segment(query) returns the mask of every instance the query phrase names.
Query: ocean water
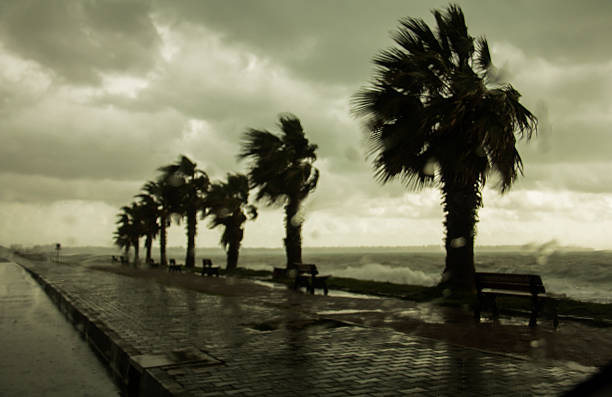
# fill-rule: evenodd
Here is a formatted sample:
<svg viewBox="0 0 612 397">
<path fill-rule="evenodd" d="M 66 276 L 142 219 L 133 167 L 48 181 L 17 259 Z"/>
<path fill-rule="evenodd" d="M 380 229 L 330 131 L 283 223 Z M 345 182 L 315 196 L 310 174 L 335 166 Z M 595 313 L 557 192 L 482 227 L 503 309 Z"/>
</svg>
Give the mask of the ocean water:
<svg viewBox="0 0 612 397">
<path fill-rule="evenodd" d="M 488 272 L 539 274 L 548 293 L 569 297 L 578 300 L 603 303 L 612 303 L 612 251 L 584 251 L 572 252 L 540 251 L 479 252 L 475 250 L 476 271 Z M 303 263 L 315 263 L 321 274 L 329 274 L 334 276 L 417 285 L 432 286 L 439 282 L 444 267 L 445 255 L 444 251 L 432 252 L 420 252 L 413 249 L 389 248 L 333 248 L 325 249 L 305 248 L 303 254 Z M 285 250 L 242 249 L 239 266 L 255 269 L 268 269 L 285 266 Z M 216 264 L 225 265 L 225 254 L 219 250 L 200 253 L 210 256 Z"/>
<path fill-rule="evenodd" d="M 604 303 L 612 303 L 612 251 L 562 251 L 551 249 L 480 250 L 476 248 L 476 271 L 491 272 L 539 274 L 542 278 L 547 292 L 584 301 Z M 397 247 L 387 248 L 378 247 L 374 248 L 303 248 L 303 262 L 316 264 L 321 274 L 343 277 L 417 285 L 431 286 L 439 282 L 445 259 L 445 254 L 440 248 L 403 248 Z M 266 249 L 244 248 L 240 250 L 239 266 L 259 270 L 285 266 L 285 254 L 283 249 Z M 196 250 L 197 262 L 204 258 L 212 258 L 214 265 L 225 266 L 225 254 L 221 249 L 211 248 L 202 248 Z M 169 248 L 168 258 L 176 258 L 177 262 L 184 262 L 185 249 L 181 248 Z M 66 249 L 65 254 L 85 253 L 83 248 Z M 104 249 L 104 254 L 118 254 L 117 249 Z M 153 257 L 158 258 L 156 249 Z M 98 249 L 95 254 L 103 254 Z M 140 256 L 144 256 L 143 249 Z"/>
</svg>

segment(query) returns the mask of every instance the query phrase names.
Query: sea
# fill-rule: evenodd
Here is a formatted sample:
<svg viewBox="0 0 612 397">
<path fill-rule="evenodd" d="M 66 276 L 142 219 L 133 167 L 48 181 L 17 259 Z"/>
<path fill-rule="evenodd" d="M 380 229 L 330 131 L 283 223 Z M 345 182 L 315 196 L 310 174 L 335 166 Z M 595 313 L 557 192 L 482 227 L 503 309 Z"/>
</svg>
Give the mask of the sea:
<svg viewBox="0 0 612 397">
<path fill-rule="evenodd" d="M 524 246 L 522 247 L 484 247 L 475 249 L 476 271 L 527 274 L 537 274 L 541 276 L 547 292 L 560 296 L 582 301 L 602 303 L 612 303 L 612 251 L 602 251 L 586 249 L 570 249 L 541 246 Z M 445 254 L 441 247 L 429 246 L 425 247 L 345 247 L 314 248 L 306 247 L 303 250 L 303 263 L 315 263 L 321 274 L 367 280 L 382 281 L 404 284 L 430 286 L 439 283 L 444 266 Z M 285 251 L 280 248 L 245 248 L 240 251 L 239 266 L 257 270 L 271 270 L 275 267 L 285 267 Z M 62 250 L 63 255 L 89 254 L 94 255 L 121 255 L 116 248 L 73 247 Z M 225 266 L 225 252 L 219 248 L 198 248 L 196 252 L 197 262 L 202 258 L 211 258 L 215 265 Z M 185 249 L 180 247 L 168 248 L 168 258 L 175 258 L 180 263 L 184 262 Z M 154 250 L 154 258 L 158 258 L 158 251 Z M 142 258 L 145 250 L 140 250 Z"/>
</svg>

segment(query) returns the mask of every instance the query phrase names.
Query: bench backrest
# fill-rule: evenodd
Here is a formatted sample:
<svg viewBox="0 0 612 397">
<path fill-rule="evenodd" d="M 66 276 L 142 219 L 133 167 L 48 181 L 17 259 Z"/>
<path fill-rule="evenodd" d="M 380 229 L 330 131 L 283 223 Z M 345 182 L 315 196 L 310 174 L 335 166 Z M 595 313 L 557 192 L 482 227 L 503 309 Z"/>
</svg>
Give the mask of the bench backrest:
<svg viewBox="0 0 612 397">
<path fill-rule="evenodd" d="M 309 274 L 314 275 L 318 274 L 318 271 L 315 264 L 294 264 L 294 266 L 298 274 Z"/>
<path fill-rule="evenodd" d="M 202 259 L 202 263 L 203 267 L 212 267 L 212 260 L 207 258 L 203 258 L 205 259 Z"/>
<path fill-rule="evenodd" d="M 476 273 L 475 276 L 476 288 L 480 291 L 485 288 L 501 290 L 528 292 L 534 294 L 545 293 L 545 289 L 540 276 L 539 275 L 523 274 L 482 273 Z"/>
</svg>

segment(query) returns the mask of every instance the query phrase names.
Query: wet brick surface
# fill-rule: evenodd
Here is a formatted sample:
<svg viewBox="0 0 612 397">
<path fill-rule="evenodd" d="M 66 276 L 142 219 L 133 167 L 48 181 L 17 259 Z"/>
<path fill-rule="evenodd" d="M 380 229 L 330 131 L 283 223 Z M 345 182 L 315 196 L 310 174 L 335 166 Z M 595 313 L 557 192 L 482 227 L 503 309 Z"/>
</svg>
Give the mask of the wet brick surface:
<svg viewBox="0 0 612 397">
<path fill-rule="evenodd" d="M 561 363 L 537 362 L 451 345 L 431 339 L 412 336 L 384 328 L 359 327 L 319 317 L 314 314 L 321 306 L 308 310 L 309 302 L 323 302 L 319 299 L 282 290 L 271 290 L 269 296 L 246 298 L 216 296 L 161 285 L 152 281 L 126 277 L 76 266 L 34 262 L 23 263 L 65 294 L 79 310 L 101 322 L 116 334 L 132 355 L 159 354 L 181 349 L 199 349 L 222 362 L 213 366 L 208 362 L 194 362 L 150 368 L 149 373 L 174 394 L 184 396 L 285 396 L 290 395 L 327 396 L 394 396 L 401 395 L 430 396 L 556 396 L 587 377 L 589 370 L 578 370 Z M 376 301 L 365 303 L 375 307 Z"/>
</svg>

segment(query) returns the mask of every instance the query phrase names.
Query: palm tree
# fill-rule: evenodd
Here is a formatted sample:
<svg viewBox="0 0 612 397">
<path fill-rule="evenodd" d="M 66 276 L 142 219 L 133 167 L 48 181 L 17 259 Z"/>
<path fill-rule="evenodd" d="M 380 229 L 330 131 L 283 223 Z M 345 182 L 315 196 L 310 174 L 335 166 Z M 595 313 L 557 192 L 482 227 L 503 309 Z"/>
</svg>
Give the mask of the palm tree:
<svg viewBox="0 0 612 397">
<path fill-rule="evenodd" d="M 145 184 L 142 189 L 145 195 L 151 196 L 157 204 L 157 215 L 159 219 L 160 256 L 160 264 L 165 267 L 168 264 L 166 251 L 167 239 L 167 229 L 170 225 L 171 219 L 170 215 L 173 213 L 175 207 L 177 207 L 178 198 L 178 194 L 172 186 L 165 182 L 163 175 L 156 181 L 150 181 Z"/>
<path fill-rule="evenodd" d="M 124 250 L 124 255 L 127 259 L 129 253 L 130 243 L 131 240 L 129 236 L 130 234 L 129 227 L 129 218 L 128 213 L 122 212 L 117 215 L 119 219 L 117 220 L 116 224 L 118 225 L 116 231 L 112 234 L 114 234 L 114 242 L 119 248 Z"/>
<path fill-rule="evenodd" d="M 133 262 L 136 266 L 139 261 L 139 238 L 144 235 L 144 220 L 142 208 L 136 203 L 133 203 L 129 206 L 123 206 L 120 213 L 118 215 L 119 218 L 117 222 L 118 228 L 115 234 L 115 243 L 120 247 L 124 247 L 126 259 L 128 255 L 130 246 L 134 248 L 134 257 Z"/>
<path fill-rule="evenodd" d="M 269 205 L 280 205 L 284 204 L 286 236 L 284 240 L 287 259 L 287 269 L 302 261 L 301 248 L 301 230 L 303 220 L 299 214 L 301 204 L 308 194 L 316 188 L 320 172 L 312 165 L 316 158 L 317 145 L 311 144 L 305 136 L 300 120 L 292 114 L 284 114 L 279 117 L 280 137 L 266 130 L 249 129 L 244 133 L 239 159 L 251 158 L 248 175 L 251 186 L 258 188 L 256 200 L 264 200 Z"/>
<path fill-rule="evenodd" d="M 509 84 L 498 84 L 487 41 L 482 37 L 475 39 L 468 34 L 462 10 L 457 5 L 451 5 L 444 11 L 432 11 L 438 28 L 433 32 L 422 19 L 412 18 L 402 19 L 398 30 L 392 37 L 398 47 L 383 51 L 374 59 L 377 69 L 373 83 L 355 95 L 353 105 L 356 114 L 365 118 L 369 134 L 376 178 L 384 183 L 399 176 L 409 187 L 439 186 L 442 192 L 446 231 L 445 242 L 447 256 L 441 284 L 460 290 L 473 290 L 474 268 L 474 240 L 478 209 L 482 204 L 481 191 L 490 172 L 494 170 L 499 177 L 499 190 L 506 192 L 522 171 L 522 160 L 515 146 L 517 137 L 530 139 L 537 129 L 537 119 L 519 102 L 520 94 Z"/>
<path fill-rule="evenodd" d="M 146 258 L 146 262 L 148 265 L 151 261 L 151 253 L 153 240 L 157 235 L 160 229 L 160 227 L 157 222 L 160 212 L 160 206 L 154 195 L 142 193 L 136 196 L 139 200 L 138 205 L 139 213 L 145 238 Z"/>
<path fill-rule="evenodd" d="M 244 232 L 242 225 L 247 219 L 254 220 L 257 216 L 257 211 L 255 206 L 248 204 L 249 190 L 248 176 L 241 174 L 227 174 L 227 182 L 219 182 L 212 184 L 209 191 L 206 196 L 205 201 L 207 210 L 205 215 L 212 217 L 209 225 L 210 229 L 219 226 L 225 226 L 220 242 L 226 250 L 227 257 L 226 266 L 226 270 L 231 271 L 237 267 L 240 246 Z"/>
<path fill-rule="evenodd" d="M 178 193 L 177 212 L 186 218 L 187 240 L 187 250 L 185 262 L 185 266 L 191 268 L 195 266 L 195 238 L 197 231 L 197 211 L 204 211 L 203 195 L 207 192 L 209 184 L 209 179 L 207 173 L 197 168 L 197 164 L 190 160 L 190 159 L 182 154 L 177 162 L 160 168 L 159 170 L 163 173 L 162 178 L 165 184 L 172 186 L 173 190 Z"/>
</svg>

